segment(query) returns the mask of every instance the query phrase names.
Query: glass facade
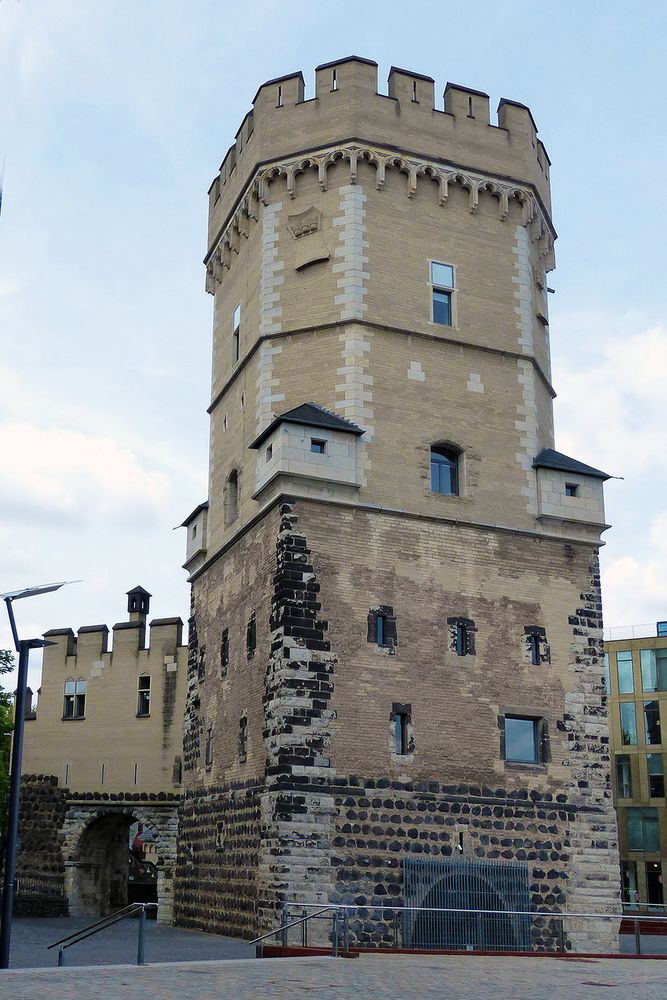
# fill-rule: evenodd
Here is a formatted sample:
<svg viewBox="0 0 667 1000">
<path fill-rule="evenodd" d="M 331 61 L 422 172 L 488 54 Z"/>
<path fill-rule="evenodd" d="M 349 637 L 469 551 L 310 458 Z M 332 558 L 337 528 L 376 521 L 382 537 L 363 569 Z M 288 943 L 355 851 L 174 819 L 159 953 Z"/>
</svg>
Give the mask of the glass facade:
<svg viewBox="0 0 667 1000">
<path fill-rule="evenodd" d="M 623 910 L 636 913 L 667 914 L 667 897 L 663 885 L 663 874 L 667 869 L 667 800 L 665 790 L 665 759 L 662 751 L 661 718 L 667 711 L 667 635 L 660 637 L 656 634 L 642 638 L 640 633 L 639 637 L 605 642 L 605 681 L 607 686 L 614 802 L 617 808 L 622 879 Z"/>
<path fill-rule="evenodd" d="M 626 810 L 627 822 L 627 841 L 629 850 L 647 853 L 658 853 L 660 849 L 658 811 L 654 808 L 639 808 L 631 807 Z"/>
<path fill-rule="evenodd" d="M 616 655 L 617 667 L 618 689 L 620 694 L 634 692 L 633 667 L 632 651 L 627 650 L 625 651 L 619 651 Z"/>
<path fill-rule="evenodd" d="M 621 738 L 623 745 L 637 745 L 637 733 L 636 710 L 634 702 L 622 702 L 620 706 Z"/>
<path fill-rule="evenodd" d="M 664 770 L 662 754 L 647 754 L 647 767 L 649 791 L 650 798 L 664 798 Z"/>
</svg>

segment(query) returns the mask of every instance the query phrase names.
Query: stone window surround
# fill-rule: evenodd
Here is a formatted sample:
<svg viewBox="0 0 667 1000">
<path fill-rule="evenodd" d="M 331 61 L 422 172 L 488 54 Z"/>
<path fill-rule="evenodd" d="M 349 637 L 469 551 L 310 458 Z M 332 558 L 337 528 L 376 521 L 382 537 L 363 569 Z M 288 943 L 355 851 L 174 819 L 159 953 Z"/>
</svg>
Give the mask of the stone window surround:
<svg viewBox="0 0 667 1000">
<path fill-rule="evenodd" d="M 500 733 L 500 758 L 506 768 L 522 770 L 532 770 L 538 773 L 542 773 L 552 759 L 548 720 L 542 710 L 533 708 L 501 708 L 497 722 Z M 506 717 L 512 717 L 533 720 L 537 725 L 537 744 L 538 760 L 529 762 L 509 760 L 505 759 L 505 721 Z"/>
</svg>

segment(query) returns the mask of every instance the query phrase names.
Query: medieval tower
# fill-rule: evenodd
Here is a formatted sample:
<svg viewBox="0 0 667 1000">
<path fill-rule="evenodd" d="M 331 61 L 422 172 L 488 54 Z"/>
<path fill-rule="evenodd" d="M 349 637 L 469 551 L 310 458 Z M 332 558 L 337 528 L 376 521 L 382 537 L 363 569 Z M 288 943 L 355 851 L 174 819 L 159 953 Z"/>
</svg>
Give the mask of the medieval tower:
<svg viewBox="0 0 667 1000">
<path fill-rule="evenodd" d="M 262 84 L 210 189 L 206 288 L 214 297 L 209 496 L 185 521 L 192 604 L 176 909 L 178 923 L 245 935 L 274 926 L 283 901 L 435 905 L 427 889 L 454 877 L 456 864 L 496 888 L 469 905 L 557 910 L 616 912 L 619 894 L 616 824 L 611 802 L 597 555 L 604 524 L 602 485 L 607 475 L 554 450 L 546 273 L 554 266 L 548 157 L 528 107 L 503 99 L 492 124 L 488 95 L 449 83 L 437 108 L 432 78 L 392 67 L 386 95 L 377 93 L 377 63 L 354 56 L 316 68 L 316 97 L 305 101 L 301 72 Z M 610 951 L 616 930 L 612 921 L 571 932 L 571 947 Z M 512 869 L 520 895 L 503 897 L 503 871 Z M 359 923 L 358 937 L 376 934 Z"/>
</svg>

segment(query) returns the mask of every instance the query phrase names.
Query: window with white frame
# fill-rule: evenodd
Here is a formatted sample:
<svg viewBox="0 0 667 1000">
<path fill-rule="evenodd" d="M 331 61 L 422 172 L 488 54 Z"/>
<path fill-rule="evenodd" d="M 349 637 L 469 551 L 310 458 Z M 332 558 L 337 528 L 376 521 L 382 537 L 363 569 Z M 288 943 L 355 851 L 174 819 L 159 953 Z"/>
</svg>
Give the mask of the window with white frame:
<svg viewBox="0 0 667 1000">
<path fill-rule="evenodd" d="M 453 265 L 434 261 L 430 261 L 430 282 L 432 289 L 432 320 L 434 324 L 453 326 L 453 302 L 455 286 L 455 274 Z"/>
<path fill-rule="evenodd" d="M 80 677 L 78 680 L 66 679 L 64 686 L 64 696 L 63 719 L 84 719 L 85 713 L 86 681 Z"/>
<path fill-rule="evenodd" d="M 138 691 L 137 716 L 150 716 L 150 697 L 151 679 L 150 675 L 141 675 L 138 679 Z"/>
</svg>

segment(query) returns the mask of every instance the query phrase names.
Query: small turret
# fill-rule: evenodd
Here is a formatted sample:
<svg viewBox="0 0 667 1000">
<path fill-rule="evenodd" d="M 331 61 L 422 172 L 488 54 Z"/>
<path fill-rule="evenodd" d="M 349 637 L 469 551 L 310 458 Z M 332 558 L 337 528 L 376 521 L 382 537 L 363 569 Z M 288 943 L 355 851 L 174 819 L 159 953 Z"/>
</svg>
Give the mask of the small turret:
<svg viewBox="0 0 667 1000">
<path fill-rule="evenodd" d="M 138 622 L 145 624 L 150 608 L 150 599 L 152 595 L 141 586 L 138 586 L 127 592 L 128 602 L 127 608 L 130 622 Z"/>
</svg>

